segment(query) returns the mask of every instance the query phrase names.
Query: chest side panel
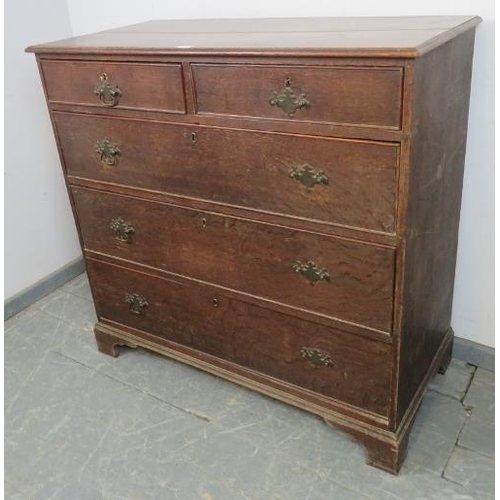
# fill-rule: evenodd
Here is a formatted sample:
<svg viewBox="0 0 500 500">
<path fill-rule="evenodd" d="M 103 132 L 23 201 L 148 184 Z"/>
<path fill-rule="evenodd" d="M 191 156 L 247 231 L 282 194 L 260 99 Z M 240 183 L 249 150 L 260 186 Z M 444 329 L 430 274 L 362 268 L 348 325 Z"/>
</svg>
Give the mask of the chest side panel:
<svg viewBox="0 0 500 500">
<path fill-rule="evenodd" d="M 416 392 L 429 375 L 431 364 L 450 327 L 465 152 L 474 36 L 473 29 L 418 59 L 415 64 L 412 135 L 410 150 L 407 225 L 405 233 L 405 255 L 402 328 L 399 373 L 398 422 L 402 419 Z"/>
</svg>

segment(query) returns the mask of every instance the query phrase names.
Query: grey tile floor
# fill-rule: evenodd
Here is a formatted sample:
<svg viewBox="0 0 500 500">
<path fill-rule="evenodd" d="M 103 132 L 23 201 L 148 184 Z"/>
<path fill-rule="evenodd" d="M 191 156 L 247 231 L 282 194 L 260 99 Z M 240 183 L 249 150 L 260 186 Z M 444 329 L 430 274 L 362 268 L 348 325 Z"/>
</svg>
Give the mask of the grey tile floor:
<svg viewBox="0 0 500 500">
<path fill-rule="evenodd" d="M 179 363 L 141 350 L 123 349 L 116 359 L 97 353 L 92 332 L 95 315 L 86 278 L 83 274 L 5 323 L 5 498 L 9 500 L 171 500 L 364 500 L 493 499 L 494 488 L 494 374 L 453 359 L 445 376 L 437 375 L 425 397 L 410 438 L 408 456 L 398 478 L 366 465 L 363 448 L 350 438 L 324 424 L 321 419 Z"/>
</svg>

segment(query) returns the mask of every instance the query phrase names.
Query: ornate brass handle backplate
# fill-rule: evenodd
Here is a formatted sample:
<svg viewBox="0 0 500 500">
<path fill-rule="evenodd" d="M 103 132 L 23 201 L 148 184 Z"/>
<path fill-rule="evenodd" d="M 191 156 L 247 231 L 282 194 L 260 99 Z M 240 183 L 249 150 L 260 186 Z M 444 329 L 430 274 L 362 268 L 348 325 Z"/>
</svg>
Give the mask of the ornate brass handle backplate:
<svg viewBox="0 0 500 500">
<path fill-rule="evenodd" d="M 269 100 L 269 104 L 281 108 L 289 117 L 293 117 L 297 110 L 303 108 L 310 109 L 310 101 L 306 98 L 305 94 L 295 95 L 294 91 L 292 88 L 290 79 L 286 77 L 284 87 L 281 93 L 275 92 L 273 94 Z"/>
<path fill-rule="evenodd" d="M 330 276 L 326 269 L 321 268 L 311 261 L 307 262 L 307 264 L 304 264 L 298 261 L 293 265 L 293 269 L 298 273 L 302 274 L 311 284 L 315 284 L 318 281 L 323 280 L 330 281 Z"/>
<path fill-rule="evenodd" d="M 99 83 L 95 86 L 94 90 L 94 94 L 98 97 L 101 103 L 106 106 L 112 107 L 118 104 L 119 98 L 123 95 L 119 87 L 109 82 L 107 73 L 103 72 L 99 77 Z"/>
<path fill-rule="evenodd" d="M 95 150 L 99 155 L 100 161 L 106 165 L 112 166 L 118 164 L 118 158 L 121 154 L 121 150 L 117 146 L 112 144 L 107 140 L 98 141 L 95 146 Z"/>
<path fill-rule="evenodd" d="M 304 164 L 301 168 L 291 167 L 289 173 L 289 177 L 297 180 L 303 184 L 307 188 L 313 188 L 317 184 L 321 184 L 328 185 L 329 179 L 323 171 L 315 172 L 308 164 Z"/>
<path fill-rule="evenodd" d="M 128 224 L 120 217 L 112 220 L 110 225 L 110 229 L 115 233 L 115 238 L 120 241 L 128 243 L 131 243 L 132 237 L 135 232 L 135 228 L 131 225 Z"/>
<path fill-rule="evenodd" d="M 300 351 L 300 355 L 311 363 L 315 368 L 326 367 L 333 367 L 335 363 L 331 357 L 326 353 L 318 349 L 313 348 L 303 347 Z"/>
<path fill-rule="evenodd" d="M 149 305 L 146 299 L 142 296 L 136 293 L 125 293 L 125 302 L 129 305 L 129 309 L 132 313 L 140 315 L 144 314 Z"/>
</svg>

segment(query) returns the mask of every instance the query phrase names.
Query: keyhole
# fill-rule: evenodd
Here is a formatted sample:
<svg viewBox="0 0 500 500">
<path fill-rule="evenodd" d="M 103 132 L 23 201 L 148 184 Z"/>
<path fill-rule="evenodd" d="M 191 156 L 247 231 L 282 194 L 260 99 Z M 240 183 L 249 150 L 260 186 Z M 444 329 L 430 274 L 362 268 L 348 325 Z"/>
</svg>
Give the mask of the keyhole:
<svg viewBox="0 0 500 500">
<path fill-rule="evenodd" d="M 212 302 L 214 307 L 218 307 L 219 305 L 219 299 L 215 298 L 213 298 Z"/>
<path fill-rule="evenodd" d="M 193 144 L 197 142 L 197 136 L 196 132 L 192 132 L 191 135 L 191 141 Z"/>
<path fill-rule="evenodd" d="M 291 81 L 289 77 L 288 76 L 285 80 L 285 86 L 290 87 L 291 85 Z"/>
<path fill-rule="evenodd" d="M 207 224 L 207 220 L 206 218 L 202 218 L 201 223 L 202 223 L 202 227 L 205 228 L 206 228 Z"/>
</svg>

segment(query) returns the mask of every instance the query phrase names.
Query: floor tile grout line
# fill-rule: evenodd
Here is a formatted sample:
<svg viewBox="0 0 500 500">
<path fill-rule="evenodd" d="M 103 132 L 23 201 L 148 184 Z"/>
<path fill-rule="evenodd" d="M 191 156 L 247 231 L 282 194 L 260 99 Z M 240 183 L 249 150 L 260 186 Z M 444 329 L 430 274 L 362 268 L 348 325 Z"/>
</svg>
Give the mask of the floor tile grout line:
<svg viewBox="0 0 500 500">
<path fill-rule="evenodd" d="M 463 431 L 467 423 L 471 417 L 471 412 L 469 411 L 464 408 L 466 412 L 466 417 L 464 420 L 463 424 L 460 429 L 459 431 L 454 445 L 455 447 L 459 445 L 459 441 Z"/>
<path fill-rule="evenodd" d="M 453 454 L 457 448 L 464 449 L 476 453 L 481 456 L 491 459 L 491 457 L 485 454 L 469 448 L 463 446 L 459 444 L 460 438 L 466 425 L 470 420 L 474 407 L 470 407 L 464 404 L 463 402 L 466 397 L 475 377 L 478 367 L 469 363 L 468 364 L 474 367 L 474 369 L 469 380 L 463 396 L 459 401 L 466 413 L 466 417 L 458 433 L 453 449 L 450 454 L 446 462 L 441 475 L 443 479 L 452 483 L 457 484 L 465 488 L 464 486 L 457 482 L 449 479 L 445 477 L 445 473 L 450 461 Z"/>
<path fill-rule="evenodd" d="M 445 480 L 452 482 L 456 484 L 460 484 L 445 477 L 445 473 L 451 459 L 451 458 L 457 447 L 460 436 L 470 416 L 466 415 L 466 417 L 458 433 L 452 450 L 447 459 L 440 476 Z"/>
<path fill-rule="evenodd" d="M 17 326 L 19 322 L 23 320 L 22 316 L 26 316 L 35 309 L 33 303 L 32 305 L 26 308 L 14 315 L 9 318 L 4 320 L 4 333 L 5 333 L 11 330 Z M 9 322 L 13 324 L 7 328 L 5 328 L 5 324 Z"/>
<path fill-rule="evenodd" d="M 478 367 L 469 363 L 467 363 L 468 365 L 473 367 L 474 368 L 470 376 L 463 394 L 460 398 L 457 398 L 450 394 L 443 393 L 436 389 L 430 386 L 429 385 L 428 392 L 433 392 L 440 395 L 445 397 L 450 398 L 461 403 L 464 408 L 466 406 L 462 404 L 464 400 L 471 385 Z M 452 358 L 455 359 L 457 358 Z"/>
<path fill-rule="evenodd" d="M 474 450 L 464 447 L 459 444 L 460 437 L 467 423 L 469 422 L 472 415 L 473 408 L 471 408 L 463 404 L 463 401 L 465 398 L 471 385 L 477 371 L 477 366 L 475 369 L 469 381 L 468 385 L 466 389 L 463 397 L 460 401 L 461 404 L 466 413 L 466 417 L 458 433 L 453 449 L 448 458 L 441 474 L 441 477 L 445 480 L 450 482 L 454 484 L 457 484 L 465 488 L 466 487 L 457 482 L 449 479 L 445 477 L 445 473 L 450 461 L 453 454 L 457 448 L 465 449 L 469 451 L 474 452 L 480 455 L 489 458 L 488 456 Z"/>
<path fill-rule="evenodd" d="M 457 398 L 449 394 L 446 394 L 438 391 L 430 387 L 429 387 L 427 392 L 432 392 L 435 394 L 437 394 L 446 398 L 451 399 L 456 402 L 461 403 L 461 399 L 457 399 Z"/>
<path fill-rule="evenodd" d="M 463 485 L 459 483 L 458 482 L 451 479 L 445 478 L 447 477 L 442 477 L 443 480 L 455 485 L 458 486 L 464 490 L 466 491 L 464 492 L 469 492 L 469 490 Z"/>
<path fill-rule="evenodd" d="M 477 454 L 492 461 L 495 461 L 495 457 L 473 449 L 458 443 L 455 446 L 458 448 Z"/>
<path fill-rule="evenodd" d="M 40 312 L 52 318 L 54 318 L 66 324 L 79 327 L 85 329 L 85 323 L 79 322 L 76 323 L 71 321 L 64 317 L 59 316 L 56 314 L 41 308 L 35 306 L 34 304 L 33 308 L 37 310 L 36 311 Z M 92 320 L 92 323 L 95 323 L 95 320 Z"/>
<path fill-rule="evenodd" d="M 53 293 L 58 292 L 62 292 L 63 294 L 67 294 L 87 302 L 93 304 L 93 299 L 85 297 L 74 292 L 69 290 L 63 289 L 65 285 L 63 285 L 44 297 L 30 305 L 30 306 L 17 314 L 19 314 L 30 309 L 40 311 L 63 320 L 63 317 L 59 316 L 56 314 L 46 310 L 38 304 L 45 300 Z"/>
<path fill-rule="evenodd" d="M 464 394 L 460 401 L 462 405 L 462 406 L 466 407 L 463 402 L 466 397 L 471 386 L 476 375 L 478 368 L 476 365 L 473 365 L 469 363 L 466 364 L 468 364 L 471 366 L 475 367 L 474 368 L 473 372 L 470 378 L 466 388 L 464 392 Z"/>
<path fill-rule="evenodd" d="M 77 297 L 88 302 L 94 303 L 92 302 L 94 301 L 90 298 L 86 297 L 82 295 L 80 295 L 69 290 L 68 290 L 65 292 L 75 297 Z"/>
<path fill-rule="evenodd" d="M 180 407 L 142 389 L 117 378 L 99 370 L 97 370 L 93 367 L 73 358 L 57 350 L 53 350 L 52 352 L 66 359 L 74 362 L 100 375 L 104 376 L 125 386 L 135 390 L 181 412 L 206 422 L 212 422 L 212 420 L 205 416 L 198 414 L 192 410 Z"/>
<path fill-rule="evenodd" d="M 56 289 L 55 291 L 61 290 L 72 295 L 88 301 L 93 303 L 93 299 L 80 295 L 77 293 L 76 293 L 71 289 L 63 289 L 66 285 L 70 283 L 71 282 L 67 282 L 67 283 Z"/>
</svg>

